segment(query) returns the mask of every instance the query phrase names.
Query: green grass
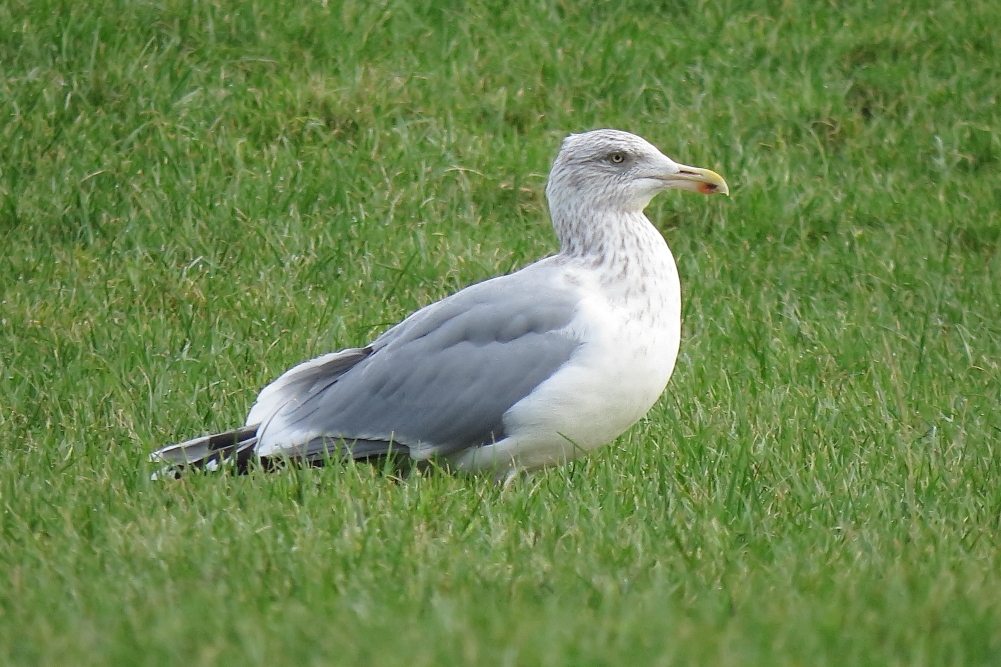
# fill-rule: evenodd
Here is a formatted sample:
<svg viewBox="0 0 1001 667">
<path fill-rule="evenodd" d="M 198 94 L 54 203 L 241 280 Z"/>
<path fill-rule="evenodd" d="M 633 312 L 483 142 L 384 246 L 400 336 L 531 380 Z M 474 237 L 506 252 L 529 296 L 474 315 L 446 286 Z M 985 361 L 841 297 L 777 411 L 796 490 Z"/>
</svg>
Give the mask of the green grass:
<svg viewBox="0 0 1001 667">
<path fill-rule="evenodd" d="M 997 2 L 493 2 L 180 2 L 0 0 L 0 663 L 7 665 L 985 665 L 1001 663 L 1001 53 Z M 300 359 L 364 342 L 421 305 L 556 250 L 541 190 L 562 135 L 603 125 L 638 132 L 680 161 L 716 169 L 731 183 L 731 199 L 663 194 L 648 211 L 677 254 L 685 290 L 684 338 L 678 368 L 665 395 L 643 422 L 592 458 L 500 488 L 483 479 L 432 475 L 395 481 L 363 466 L 150 483 L 147 453 L 158 445 L 240 423 L 261 386 Z"/>
</svg>

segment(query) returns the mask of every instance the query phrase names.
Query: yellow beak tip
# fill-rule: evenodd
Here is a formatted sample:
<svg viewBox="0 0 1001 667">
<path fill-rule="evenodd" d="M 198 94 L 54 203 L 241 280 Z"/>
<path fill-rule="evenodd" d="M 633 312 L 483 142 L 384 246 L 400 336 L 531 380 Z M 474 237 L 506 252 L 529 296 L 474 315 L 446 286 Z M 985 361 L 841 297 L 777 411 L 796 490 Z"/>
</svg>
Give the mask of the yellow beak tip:
<svg viewBox="0 0 1001 667">
<path fill-rule="evenodd" d="M 721 178 L 719 183 L 711 182 L 706 182 L 699 184 L 698 188 L 699 192 L 705 195 L 718 194 L 729 196 L 729 190 L 726 183 Z"/>
<path fill-rule="evenodd" d="M 727 184 L 723 177 L 711 170 L 707 169 L 686 167 L 685 169 L 693 180 L 697 182 L 696 190 L 704 195 L 717 194 L 721 194 L 729 196 L 729 189 Z"/>
</svg>

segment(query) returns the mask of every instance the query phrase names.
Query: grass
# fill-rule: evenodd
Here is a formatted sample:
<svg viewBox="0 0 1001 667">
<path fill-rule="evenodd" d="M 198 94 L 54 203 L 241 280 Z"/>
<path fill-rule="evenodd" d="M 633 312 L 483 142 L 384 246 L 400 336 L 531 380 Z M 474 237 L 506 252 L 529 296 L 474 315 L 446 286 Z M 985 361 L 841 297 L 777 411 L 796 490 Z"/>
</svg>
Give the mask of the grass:
<svg viewBox="0 0 1001 667">
<path fill-rule="evenodd" d="M 1001 657 L 1001 78 L 996 2 L 495 2 L 181 2 L 0 0 L 0 508 L 0 663 L 11 665 L 441 665 L 989 665 Z M 683 353 L 668 390 L 644 421 L 596 456 L 501 489 L 481 479 L 432 475 L 395 482 L 363 466 L 150 483 L 147 452 L 161 444 L 241 423 L 260 386 L 305 357 L 368 340 L 422 304 L 555 251 L 542 193 L 550 162 L 564 134 L 604 125 L 636 131 L 679 160 L 720 171 L 732 186 L 732 199 L 663 194 L 648 211 L 677 254 L 686 294 Z"/>
</svg>

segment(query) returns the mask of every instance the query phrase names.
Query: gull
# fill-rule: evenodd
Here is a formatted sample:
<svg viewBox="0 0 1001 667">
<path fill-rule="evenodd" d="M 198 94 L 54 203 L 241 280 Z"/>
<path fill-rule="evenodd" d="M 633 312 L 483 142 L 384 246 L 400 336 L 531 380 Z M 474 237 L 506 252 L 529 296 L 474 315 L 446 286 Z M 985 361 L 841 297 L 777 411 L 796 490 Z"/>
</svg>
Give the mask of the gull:
<svg viewBox="0 0 1001 667">
<path fill-rule="evenodd" d="M 368 460 L 397 455 L 415 462 L 439 461 L 449 469 L 506 478 L 572 460 L 614 440 L 643 417 L 662 394 L 674 369 L 681 338 L 681 287 L 675 260 L 665 240 L 643 212 L 654 196 L 670 188 L 706 194 L 730 194 L 725 180 L 715 172 L 674 162 L 641 137 L 619 130 L 601 129 L 565 137 L 545 187 L 552 223 L 560 244 L 559 252 L 515 272 L 475 284 L 420 309 L 364 347 L 344 349 L 296 365 L 261 390 L 242 428 L 162 447 L 150 457 L 175 474 L 187 467 L 215 467 L 229 459 L 242 471 L 255 459 L 265 467 L 284 459 L 315 464 L 345 459 Z"/>
</svg>

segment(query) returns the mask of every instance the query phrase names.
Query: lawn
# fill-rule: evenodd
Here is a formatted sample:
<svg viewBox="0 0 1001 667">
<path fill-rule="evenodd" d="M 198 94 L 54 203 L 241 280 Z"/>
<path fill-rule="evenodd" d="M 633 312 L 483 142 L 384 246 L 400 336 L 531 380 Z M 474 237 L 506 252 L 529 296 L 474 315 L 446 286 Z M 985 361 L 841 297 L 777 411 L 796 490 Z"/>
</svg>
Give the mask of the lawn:
<svg viewBox="0 0 1001 667">
<path fill-rule="evenodd" d="M 499 2 L 0 1 L 0 663 L 7 665 L 977 665 L 1001 664 L 1001 46 L 1001 2 L 685 2 L 518 0 Z M 151 482 L 147 454 L 158 445 L 241 424 L 260 387 L 299 360 L 368 341 L 413 310 L 471 283 L 517 268 L 557 250 L 542 190 L 562 136 L 598 126 L 636 131 L 679 161 L 717 170 L 730 182 L 731 198 L 666 193 L 647 210 L 677 255 L 685 297 L 682 353 L 667 392 L 641 423 L 593 457 L 499 487 L 487 479 L 431 473 L 400 480 L 364 465 Z"/>
</svg>

